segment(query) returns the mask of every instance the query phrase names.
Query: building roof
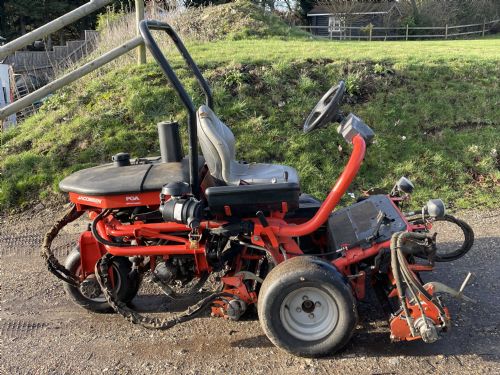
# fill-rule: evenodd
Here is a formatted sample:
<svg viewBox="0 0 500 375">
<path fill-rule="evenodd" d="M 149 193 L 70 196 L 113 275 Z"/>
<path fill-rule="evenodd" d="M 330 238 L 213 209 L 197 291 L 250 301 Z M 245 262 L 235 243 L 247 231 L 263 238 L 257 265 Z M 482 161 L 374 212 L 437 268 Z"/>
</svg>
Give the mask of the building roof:
<svg viewBox="0 0 500 375">
<path fill-rule="evenodd" d="M 349 14 L 364 15 L 372 15 L 387 14 L 396 9 L 400 14 L 401 12 L 397 6 L 397 3 L 392 1 L 388 2 L 373 3 L 368 6 L 366 11 L 353 12 Z M 306 16 L 321 16 L 338 14 L 342 14 L 344 13 L 334 12 L 326 6 L 317 5 Z"/>
</svg>

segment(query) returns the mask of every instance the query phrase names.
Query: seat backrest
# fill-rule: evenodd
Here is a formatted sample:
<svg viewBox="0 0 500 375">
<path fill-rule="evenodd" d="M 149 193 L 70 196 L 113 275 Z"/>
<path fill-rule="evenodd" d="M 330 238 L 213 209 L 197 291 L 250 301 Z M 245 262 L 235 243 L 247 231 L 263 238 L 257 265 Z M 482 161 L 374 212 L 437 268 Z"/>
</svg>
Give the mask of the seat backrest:
<svg viewBox="0 0 500 375">
<path fill-rule="evenodd" d="M 235 139 L 233 134 L 229 128 L 222 122 L 208 106 L 202 105 L 197 112 L 197 125 L 198 139 L 207 165 L 212 176 L 217 179 L 226 182 L 230 181 L 231 165 L 231 161 L 235 161 Z"/>
</svg>

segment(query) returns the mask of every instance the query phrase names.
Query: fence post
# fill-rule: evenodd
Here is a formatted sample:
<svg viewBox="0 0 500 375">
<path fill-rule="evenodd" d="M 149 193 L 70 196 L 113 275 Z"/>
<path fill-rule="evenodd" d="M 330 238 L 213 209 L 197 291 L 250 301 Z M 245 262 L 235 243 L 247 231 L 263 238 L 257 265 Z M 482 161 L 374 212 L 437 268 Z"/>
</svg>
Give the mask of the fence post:
<svg viewBox="0 0 500 375">
<path fill-rule="evenodd" d="M 137 35 L 140 35 L 139 28 L 139 24 L 144 18 L 144 1 L 142 0 L 135 0 L 136 20 Z M 146 63 L 146 48 L 144 44 L 143 44 L 138 47 L 137 55 L 137 59 L 138 65 L 140 65 Z"/>
<path fill-rule="evenodd" d="M 369 41 L 372 41 L 372 34 L 373 26 L 370 22 L 369 27 Z"/>
<path fill-rule="evenodd" d="M 485 28 L 486 22 L 484 18 L 483 20 L 483 24 L 482 33 L 482 37 L 486 36 L 485 35 Z"/>
<path fill-rule="evenodd" d="M 446 24 L 445 27 L 445 39 L 449 38 L 448 37 L 448 24 Z"/>
<path fill-rule="evenodd" d="M 405 40 L 408 41 L 409 26 L 410 25 L 406 24 L 406 33 Z"/>
</svg>

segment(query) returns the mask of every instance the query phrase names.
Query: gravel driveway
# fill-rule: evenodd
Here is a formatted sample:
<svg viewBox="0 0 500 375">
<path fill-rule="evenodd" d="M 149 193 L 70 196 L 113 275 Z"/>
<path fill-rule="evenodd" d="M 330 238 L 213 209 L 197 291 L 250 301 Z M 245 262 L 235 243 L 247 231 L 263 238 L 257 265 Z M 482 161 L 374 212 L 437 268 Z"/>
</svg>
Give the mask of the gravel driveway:
<svg viewBox="0 0 500 375">
<path fill-rule="evenodd" d="M 368 302 L 361 302 L 359 306 L 361 318 L 354 336 L 345 350 L 329 358 L 311 360 L 295 357 L 275 348 L 263 333 L 256 317 L 236 322 L 205 316 L 164 331 L 149 331 L 133 325 L 116 314 L 101 315 L 90 313 L 72 304 L 65 296 L 60 282 L 46 271 L 38 252 L 43 234 L 57 214 L 37 206 L 38 210 L 7 218 L 0 216 L 1 292 L 0 328 L 1 332 L 1 369 L 4 374 L 250 374 L 402 374 L 450 374 L 455 373 L 500 374 L 500 342 L 500 293 L 500 210 L 463 212 L 457 215 L 471 224 L 476 234 L 476 242 L 470 253 L 458 261 L 439 265 L 433 278 L 457 288 L 469 270 L 474 272 L 475 278 L 465 292 L 477 300 L 477 304 L 465 304 L 449 299 L 448 304 L 456 326 L 435 344 L 426 344 L 420 341 L 396 344 L 390 344 L 387 324 L 378 308 Z M 159 316 L 183 307 L 170 304 L 157 290 L 153 296 L 148 289 L 133 301 L 144 310 L 155 311 Z M 67 227 L 55 244 L 57 255 L 63 258 L 85 224 L 80 221 Z"/>
</svg>

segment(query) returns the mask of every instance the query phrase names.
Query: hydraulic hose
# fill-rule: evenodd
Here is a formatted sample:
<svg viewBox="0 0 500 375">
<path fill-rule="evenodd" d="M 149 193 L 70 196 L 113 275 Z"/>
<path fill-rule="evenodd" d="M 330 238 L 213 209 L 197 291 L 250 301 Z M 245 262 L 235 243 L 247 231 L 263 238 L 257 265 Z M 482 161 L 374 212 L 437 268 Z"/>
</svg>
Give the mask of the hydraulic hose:
<svg viewBox="0 0 500 375">
<path fill-rule="evenodd" d="M 400 252 L 403 245 L 403 242 L 407 239 L 414 239 L 419 240 L 432 239 L 432 237 L 425 233 L 409 232 L 403 232 L 397 237 L 396 250 Z M 402 271 L 409 280 L 419 291 L 423 295 L 431 301 L 432 297 L 414 277 L 414 276 L 408 269 L 405 263 L 399 262 Z M 404 262 L 404 257 L 401 252 L 400 256 Z"/>
<path fill-rule="evenodd" d="M 397 242 L 399 236 L 405 232 L 398 232 L 393 234 L 391 238 L 390 246 L 391 258 L 391 267 L 392 271 L 395 281 L 399 299 L 402 308 L 403 308 L 407 322 L 411 332 L 412 336 L 415 336 L 415 332 L 414 327 L 411 316 L 408 309 L 402 285 L 399 265 L 396 252 Z"/>
<path fill-rule="evenodd" d="M 464 240 L 460 247 L 451 252 L 440 254 L 438 246 L 433 259 L 437 262 L 446 262 L 458 259 L 465 255 L 472 247 L 474 243 L 474 233 L 469 224 L 451 215 L 446 215 L 439 218 L 434 218 L 434 223 L 439 222 L 446 222 L 451 223 L 459 227 L 463 234 Z M 427 214 L 423 219 L 421 215 L 414 215 L 407 217 L 408 223 L 424 225 L 429 216 Z M 418 257 L 421 258 L 425 257 L 421 254 L 414 254 Z"/>
<path fill-rule="evenodd" d="M 97 228 L 97 224 L 111 211 L 107 210 L 104 210 L 96 216 L 92 223 L 91 228 L 92 233 L 95 239 L 100 243 L 106 246 L 119 247 L 129 247 L 136 246 L 131 244 L 109 241 L 105 239 L 99 234 Z"/>
<path fill-rule="evenodd" d="M 406 297 L 403 295 L 402 280 L 403 278 L 413 296 L 423 316 L 424 314 L 425 316 L 422 305 L 419 299 L 416 290 L 427 299 L 432 301 L 432 297 L 415 277 L 413 273 L 409 270 L 406 259 L 404 256 L 402 249 L 404 241 L 408 239 L 419 240 L 433 239 L 430 235 L 425 233 L 405 232 L 398 232 L 392 235 L 390 246 L 391 252 L 391 266 L 395 280 L 399 296 L 399 298 L 406 315 L 408 316 L 408 313 L 406 303 Z M 439 303 L 438 302 L 436 305 L 441 314 L 446 315 Z M 407 318 L 409 326 L 413 333 L 414 327 Z"/>
</svg>

